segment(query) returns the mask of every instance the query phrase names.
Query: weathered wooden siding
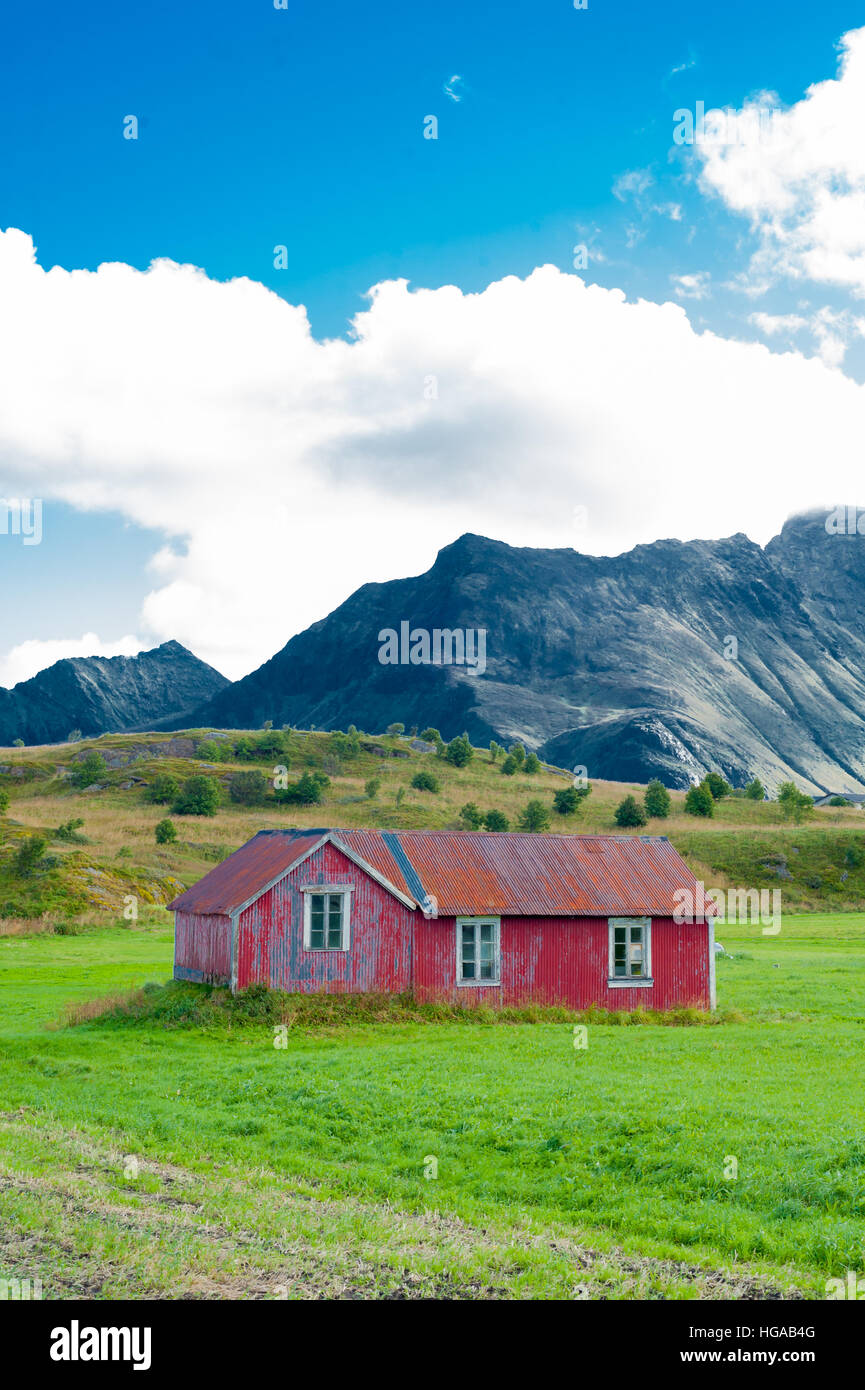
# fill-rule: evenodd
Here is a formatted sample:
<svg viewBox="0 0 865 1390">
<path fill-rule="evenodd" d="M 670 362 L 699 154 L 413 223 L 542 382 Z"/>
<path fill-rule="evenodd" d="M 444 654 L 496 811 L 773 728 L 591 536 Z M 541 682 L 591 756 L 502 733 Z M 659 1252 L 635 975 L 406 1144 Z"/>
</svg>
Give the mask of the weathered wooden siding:
<svg viewBox="0 0 865 1390">
<path fill-rule="evenodd" d="M 455 918 L 424 919 L 418 916 L 415 926 L 414 963 L 414 991 L 420 999 L 445 998 L 462 1004 L 519 1005 L 531 1002 L 584 1009 L 593 1003 L 614 1010 L 641 1008 L 667 1009 L 685 1004 L 707 1009 L 710 1005 L 709 952 L 709 929 L 705 924 L 679 925 L 668 919 L 652 919 L 652 987 L 608 987 L 608 922 L 606 918 L 501 918 L 501 986 L 458 986 L 456 974 Z"/>
<path fill-rule="evenodd" d="M 412 926 L 416 915 L 331 844 L 326 844 L 238 915 L 236 985 L 239 989 L 260 980 L 273 988 L 299 992 L 404 992 L 411 988 Z M 304 951 L 302 887 L 309 884 L 353 885 L 349 951 Z"/>
<path fill-rule="evenodd" d="M 174 974 L 175 978 L 207 983 L 229 983 L 231 974 L 231 918 L 222 914 L 199 914 L 177 910 L 175 917 L 175 943 Z"/>
</svg>

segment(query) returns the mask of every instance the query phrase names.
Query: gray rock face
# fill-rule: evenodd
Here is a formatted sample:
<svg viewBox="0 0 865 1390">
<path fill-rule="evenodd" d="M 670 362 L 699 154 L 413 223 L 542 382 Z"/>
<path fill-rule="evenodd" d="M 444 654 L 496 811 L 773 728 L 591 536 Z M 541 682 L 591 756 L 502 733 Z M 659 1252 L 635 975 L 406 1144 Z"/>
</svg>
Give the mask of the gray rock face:
<svg viewBox="0 0 865 1390">
<path fill-rule="evenodd" d="M 0 689 L 0 745 L 7 746 L 20 737 L 27 745 L 63 741 L 77 727 L 85 737 L 111 732 L 147 729 L 168 716 L 183 723 L 185 714 L 229 684 L 225 678 L 177 642 L 169 642 L 135 657 L 97 657 L 64 659 L 10 690 Z"/>
<path fill-rule="evenodd" d="M 865 788 L 865 536 L 828 534 L 823 513 L 791 519 L 764 550 L 742 534 L 716 541 L 658 541 L 613 558 L 585 556 L 571 550 L 519 549 L 469 534 L 442 550 L 432 568 L 421 577 L 362 587 L 331 615 L 292 639 L 275 658 L 195 711 L 194 723 L 256 728 L 266 719 L 281 724 L 383 731 L 390 722 L 438 727 L 446 738 L 467 730 L 475 742 L 519 739 L 559 766 L 585 765 L 589 776 L 640 782 L 654 776 L 681 788 L 714 767 L 739 784 L 755 774 L 771 787 L 792 776 L 804 790 Z M 486 670 L 476 673 L 454 666 L 380 664 L 378 633 L 405 620 L 414 628 L 486 629 Z"/>
</svg>

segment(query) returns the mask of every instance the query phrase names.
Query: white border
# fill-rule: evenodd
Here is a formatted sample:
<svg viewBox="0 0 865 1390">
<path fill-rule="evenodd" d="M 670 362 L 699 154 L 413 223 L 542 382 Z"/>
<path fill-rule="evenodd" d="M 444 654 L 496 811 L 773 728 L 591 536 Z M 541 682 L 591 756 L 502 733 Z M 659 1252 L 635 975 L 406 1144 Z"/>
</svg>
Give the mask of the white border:
<svg viewBox="0 0 865 1390">
<path fill-rule="evenodd" d="M 350 926 L 353 885 L 343 884 L 308 884 L 297 886 L 303 897 L 303 950 L 316 953 L 341 951 L 348 952 L 351 943 Z M 339 947 L 315 947 L 310 946 L 311 924 L 311 897 L 315 894 L 339 894 L 348 900 L 343 906 L 342 923 L 342 941 Z"/>
<path fill-rule="evenodd" d="M 653 988 L 651 952 L 651 933 L 652 919 L 648 917 L 608 917 L 608 976 L 607 983 L 609 988 Z M 619 977 L 614 975 L 614 928 L 641 924 L 645 929 L 645 962 L 646 974 L 638 977 L 632 976 Z"/>
<path fill-rule="evenodd" d="M 501 917 L 489 914 L 479 916 L 459 916 L 455 920 L 456 983 L 458 987 L 469 988 L 501 988 Z M 494 966 L 496 978 L 491 980 L 461 979 L 461 926 L 466 925 L 480 925 L 489 923 L 494 926 Z"/>
</svg>

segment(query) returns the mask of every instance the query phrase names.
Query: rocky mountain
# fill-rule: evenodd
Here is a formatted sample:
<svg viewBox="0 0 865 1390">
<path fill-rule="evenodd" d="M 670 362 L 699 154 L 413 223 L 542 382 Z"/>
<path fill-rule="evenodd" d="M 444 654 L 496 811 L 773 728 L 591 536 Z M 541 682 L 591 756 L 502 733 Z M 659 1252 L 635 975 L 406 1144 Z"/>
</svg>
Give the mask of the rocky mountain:
<svg viewBox="0 0 865 1390">
<path fill-rule="evenodd" d="M 585 766 L 590 777 L 644 781 L 653 776 L 679 787 L 717 767 L 738 785 L 757 774 L 770 786 L 792 776 L 805 790 L 865 790 L 865 535 L 828 532 L 825 512 L 792 518 L 764 549 L 741 534 L 717 541 L 658 541 L 615 557 L 584 556 L 574 551 L 516 548 L 469 533 L 441 551 L 430 571 L 418 577 L 362 587 L 329 616 L 297 636 L 257 671 L 221 691 L 194 712 L 193 723 L 256 728 L 267 718 L 281 724 L 381 731 L 391 722 L 438 727 L 447 738 L 466 729 L 475 742 L 520 740 L 560 766 Z M 485 632 L 484 659 L 470 664 L 434 664 L 421 635 L 436 630 Z M 384 665 L 383 650 L 396 659 Z"/>
<path fill-rule="evenodd" d="M 189 712 L 230 684 L 224 677 L 180 644 L 172 640 L 134 657 L 96 657 L 63 659 L 9 690 L 0 688 L 0 745 L 8 746 L 20 737 L 27 745 L 63 741 L 73 729 L 79 728 L 84 736 L 149 728 L 167 718 L 184 723 Z"/>
</svg>

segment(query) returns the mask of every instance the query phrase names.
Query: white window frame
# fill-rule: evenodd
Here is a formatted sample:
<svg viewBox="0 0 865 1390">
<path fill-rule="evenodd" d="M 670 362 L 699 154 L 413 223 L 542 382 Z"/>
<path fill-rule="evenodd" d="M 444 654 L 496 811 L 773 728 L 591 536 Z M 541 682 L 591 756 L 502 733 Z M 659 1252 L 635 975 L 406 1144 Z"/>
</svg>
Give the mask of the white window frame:
<svg viewBox="0 0 865 1390">
<path fill-rule="evenodd" d="M 341 951 L 346 952 L 350 949 L 351 937 L 351 913 L 353 885 L 339 884 L 311 884 L 302 886 L 300 890 L 303 895 L 303 950 L 317 953 Z M 328 946 L 316 947 L 311 946 L 311 900 L 313 895 L 326 895 L 333 894 L 343 896 L 341 945 L 337 947 Z"/>
<path fill-rule="evenodd" d="M 612 988 L 644 988 L 653 986 L 651 951 L 651 931 L 652 919 L 648 917 L 610 917 L 608 921 L 608 986 Z M 629 928 L 640 925 L 644 930 L 643 944 L 644 948 L 644 974 L 637 976 L 630 975 L 622 976 L 615 976 L 615 928 Z M 630 948 L 630 937 L 627 944 Z"/>
<path fill-rule="evenodd" d="M 475 988 L 501 988 L 501 918 L 493 915 L 456 917 L 455 945 L 456 959 L 456 978 L 458 987 Z M 480 926 L 482 925 L 493 925 L 493 962 L 494 978 L 490 979 L 470 978 L 472 979 L 462 979 L 462 926 Z"/>
</svg>

